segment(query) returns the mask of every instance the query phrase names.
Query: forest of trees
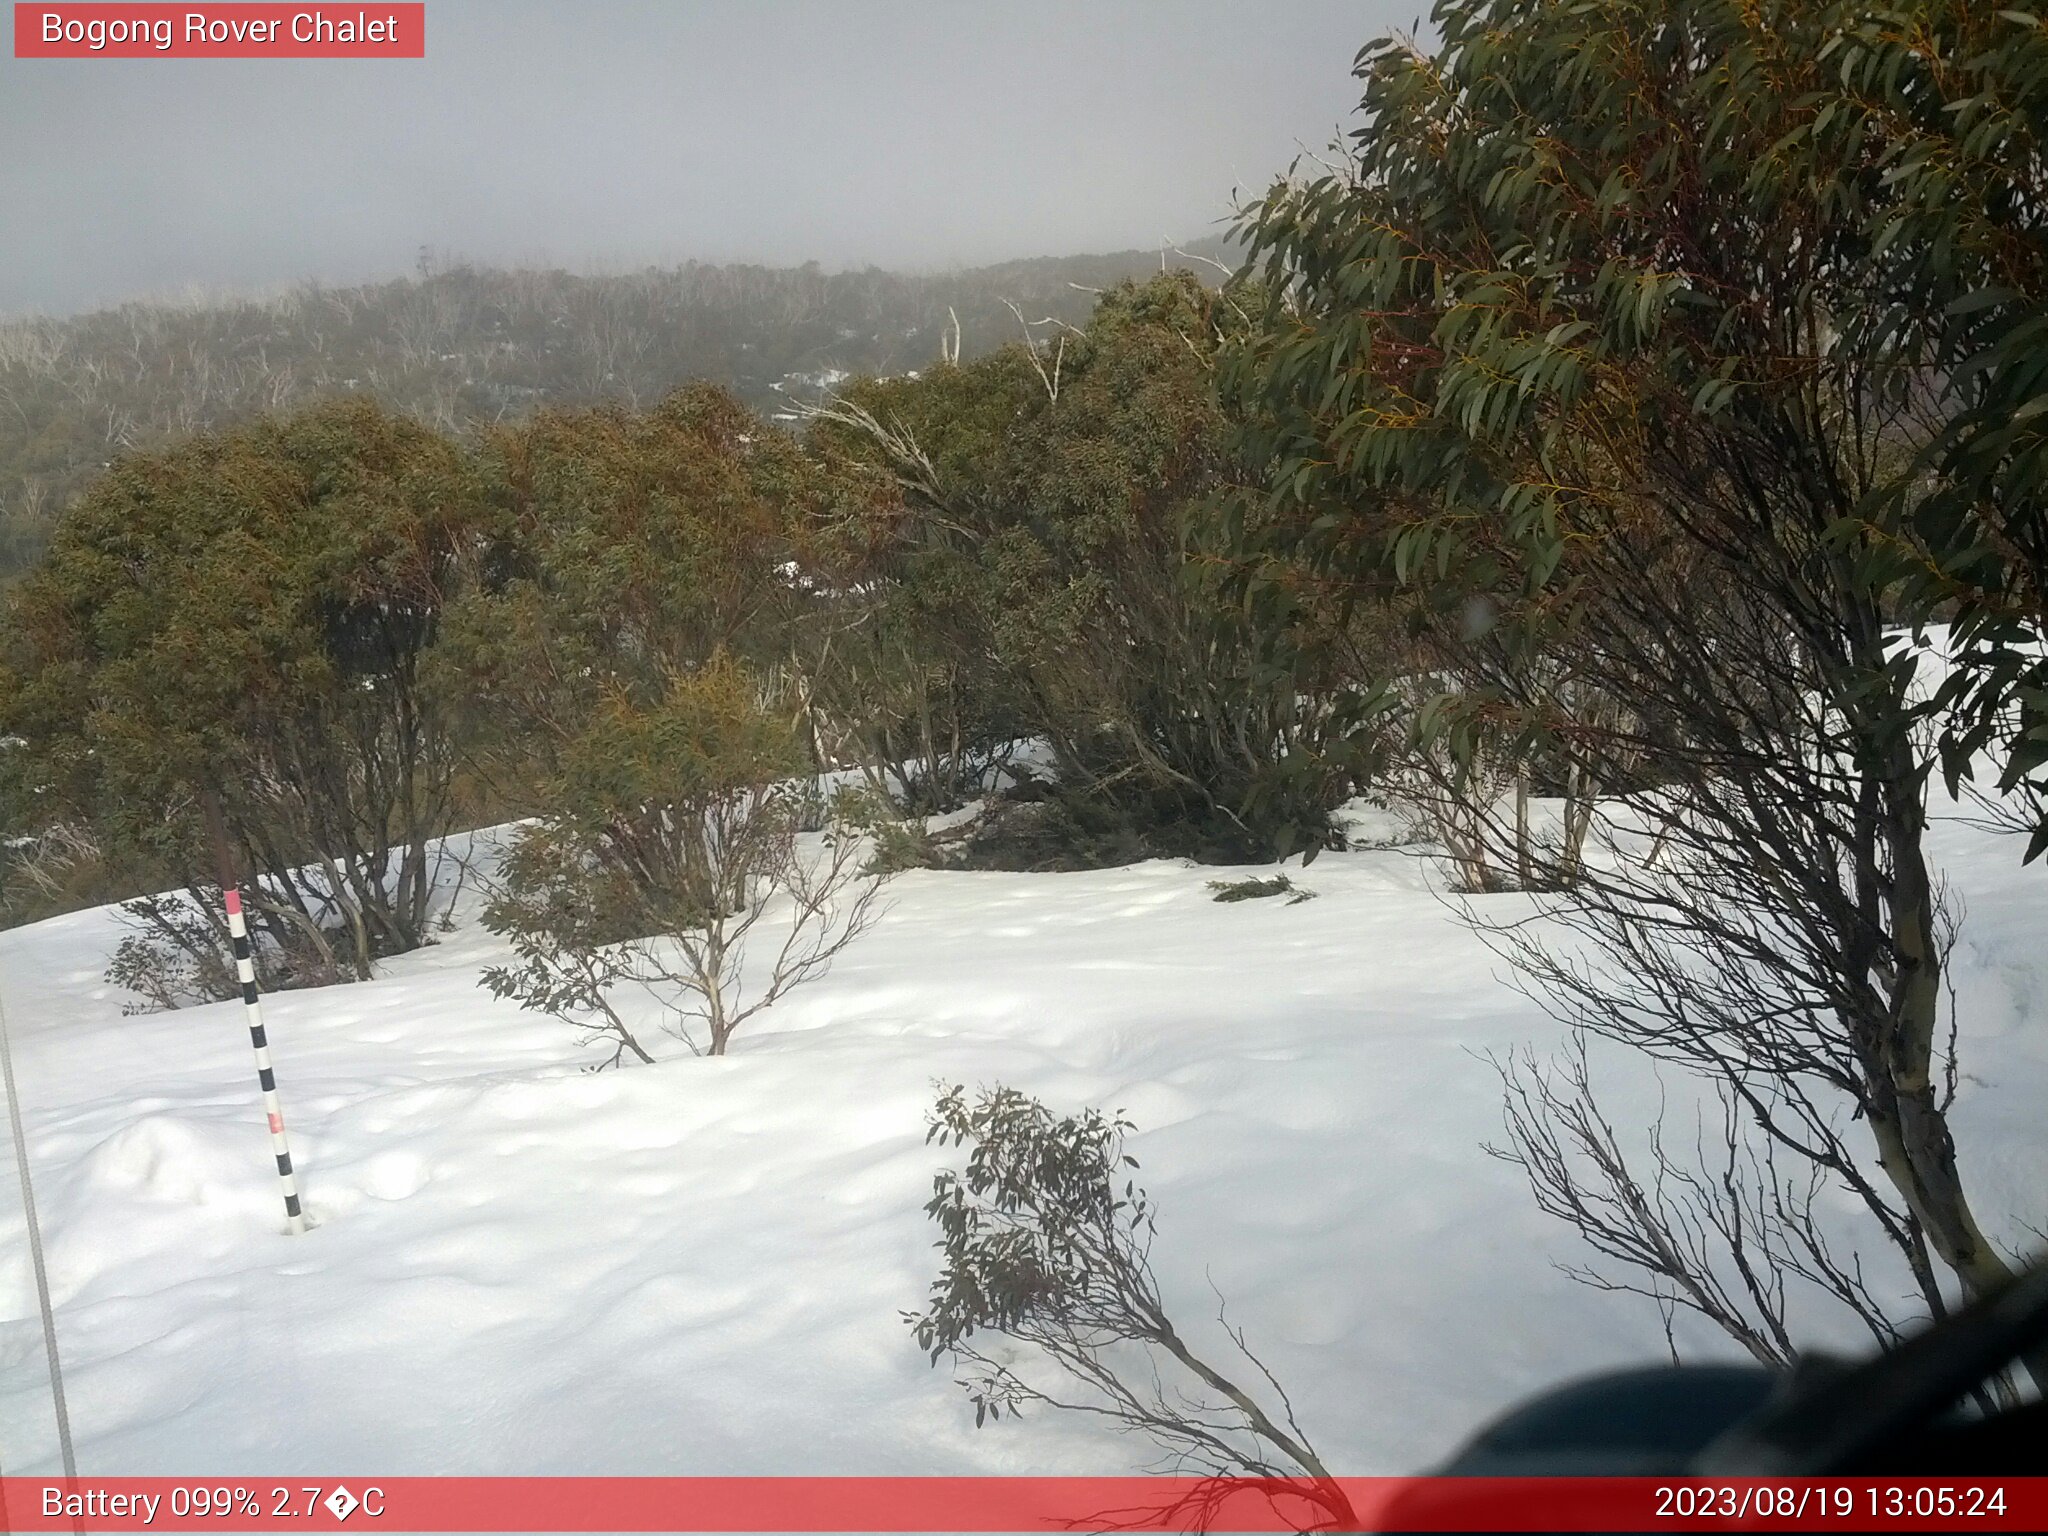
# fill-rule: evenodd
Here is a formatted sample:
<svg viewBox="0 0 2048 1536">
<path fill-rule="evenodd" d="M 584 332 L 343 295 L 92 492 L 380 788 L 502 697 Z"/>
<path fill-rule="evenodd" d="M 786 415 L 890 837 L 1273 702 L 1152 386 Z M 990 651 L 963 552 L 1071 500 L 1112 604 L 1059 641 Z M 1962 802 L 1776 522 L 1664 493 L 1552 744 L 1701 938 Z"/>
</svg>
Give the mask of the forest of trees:
<svg viewBox="0 0 2048 1536">
<path fill-rule="evenodd" d="M 0 699 L 11 803 L 39 837 L 43 904 L 68 897 L 67 855 L 99 896 L 184 887 L 193 904 L 139 902 L 132 966 L 170 1000 L 223 993 L 202 798 L 213 787 L 278 979 L 344 980 L 430 938 L 426 871 L 445 833 L 526 816 L 488 919 L 514 946 L 493 990 L 582 1024 L 621 1062 L 651 1055 L 608 1003 L 622 982 L 669 988 L 678 1035 L 718 1053 L 764 996 L 738 995 L 729 952 L 768 891 L 802 915 L 765 988 L 797 984 L 872 919 L 875 882 L 908 863 L 1049 870 L 1167 855 L 1242 865 L 1342 846 L 1341 805 L 1365 793 L 1419 817 L 1459 892 L 1543 892 L 1547 929 L 1467 916 L 1577 1043 L 1557 1060 L 1503 1060 L 1508 1159 L 1595 1250 L 1595 1282 L 1701 1315 L 1761 1362 L 1791 1360 L 1799 1307 L 1840 1307 L 1880 1341 L 2012 1277 L 2008 1223 L 1976 1205 L 1948 1123 L 1958 1070 L 1944 967 L 1958 927 L 1926 845 L 1933 786 L 1995 796 L 2018 862 L 2048 842 L 2045 518 L 2048 33 L 2031 13 L 1923 0 L 1882 12 L 1834 0 L 1443 0 L 1431 49 L 1384 39 L 1360 53 L 1361 111 L 1343 161 L 1282 178 L 1242 215 L 1243 268 L 1224 284 L 1179 269 L 1128 282 L 1070 264 L 974 274 L 972 286 L 704 269 L 598 283 L 467 272 L 214 314 L 135 310 L 4 333 L 11 485 L 81 486 L 7 608 Z M 1724 1110 L 1725 1138 L 1631 1153 L 1602 1112 L 1583 1062 L 1597 1036 L 1675 1067 Z M 983 1325 L 1043 1340 L 1044 1297 L 1014 1274 L 958 1275 L 923 1336 L 942 1350 Z M 129 376 L 148 399 L 155 367 L 235 379 L 100 474 Z M 1078 1165 L 1115 1171 L 1105 1124 L 1060 1127 L 1007 1100 L 953 1114 L 949 1135 L 1079 1136 Z M 826 365 L 860 372 L 774 421 L 781 381 Z M 296 408 L 345 367 L 359 396 Z M 867 785 L 828 799 L 803 787 L 831 768 Z M 939 835 L 925 821 L 974 801 L 982 815 Z M 1000 774 L 1026 741 L 1050 772 Z M 1946 625 L 1941 668 L 1910 639 Z M 993 1262 L 963 1226 L 955 1263 Z M 824 864 L 791 852 L 822 829 Z"/>
<path fill-rule="evenodd" d="M 121 453 L 344 392 L 362 394 L 449 432 L 523 415 L 540 405 L 618 400 L 645 405 L 692 378 L 723 382 L 749 404 L 772 413 L 816 398 L 828 382 L 847 375 L 903 373 L 947 353 L 970 358 L 1018 336 L 1020 318 L 1082 321 L 1097 290 L 1162 267 L 1156 250 L 1024 260 L 933 275 L 699 264 L 602 275 L 482 268 L 422 251 L 414 277 L 355 287 L 303 286 L 270 297 L 138 301 L 70 318 L 0 317 L 0 585 L 34 564 L 58 515 L 90 478 Z M 1203 270 L 1224 251 L 1214 238 L 1191 248 Z"/>
</svg>

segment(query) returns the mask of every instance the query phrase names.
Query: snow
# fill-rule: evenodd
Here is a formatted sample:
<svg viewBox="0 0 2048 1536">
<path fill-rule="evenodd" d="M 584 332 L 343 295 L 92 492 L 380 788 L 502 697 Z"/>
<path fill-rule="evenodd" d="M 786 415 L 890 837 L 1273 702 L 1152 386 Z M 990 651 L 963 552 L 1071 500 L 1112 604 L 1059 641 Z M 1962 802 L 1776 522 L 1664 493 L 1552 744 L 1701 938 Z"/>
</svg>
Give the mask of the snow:
<svg viewBox="0 0 2048 1536">
<path fill-rule="evenodd" d="M 1655 1309 L 1573 1284 L 1554 1265 L 1585 1258 L 1570 1233 L 1537 1214 L 1517 1171 L 1483 1154 L 1500 1129 L 1499 1083 L 1483 1055 L 1558 1037 L 1434 892 L 1434 865 L 1411 848 L 1373 847 L 1289 870 L 1318 900 L 1214 902 L 1211 869 L 1163 861 L 1081 875 L 910 872 L 892 884 L 887 915 L 830 972 L 755 1019 L 723 1061 L 688 1057 L 593 1076 L 575 1030 L 489 997 L 476 975 L 503 955 L 466 887 L 440 944 L 386 963 L 377 981 L 267 998 L 270 1040 L 313 1231 L 286 1237 L 239 1004 L 127 1018 L 101 974 L 121 928 L 105 909 L 0 933 L 0 980 L 15 1038 L 81 1468 L 95 1474 L 596 1473 L 858 1474 L 1140 1471 L 1146 1449 L 1091 1422 L 1041 1415 L 976 1431 L 963 1395 L 915 1349 L 899 1314 L 920 1305 L 935 1262 L 922 1204 L 947 1153 L 923 1142 L 935 1080 L 1014 1084 L 1060 1107 L 1123 1108 L 1161 1220 L 1155 1259 L 1169 1303 L 1197 1345 L 1218 1346 L 1217 1297 L 1278 1375 L 1329 1463 L 1356 1475 L 1417 1469 L 1444 1455 L 1494 1411 L 1562 1378 L 1665 1356 Z M 2048 875 L 2019 865 L 2019 842 L 1945 820 L 1934 844 L 1969 909 L 1956 965 L 1965 1073 L 1956 1115 L 1966 1181 L 2011 1244 L 2048 1225 Z M 0 1224 L 0 1433 L 12 1473 L 50 1472 L 57 1460 L 21 1217 L 10 1198 Z M 1599 1059 L 1620 1120 L 1647 1121 L 1661 1087 L 1638 1063 Z M 1727 1354 L 1712 1334 L 1680 1329 L 1692 1359 Z M 1812 1336 L 1855 1348 L 1835 1319 Z M 1483 898 L 1511 914 L 1529 898 Z"/>
</svg>

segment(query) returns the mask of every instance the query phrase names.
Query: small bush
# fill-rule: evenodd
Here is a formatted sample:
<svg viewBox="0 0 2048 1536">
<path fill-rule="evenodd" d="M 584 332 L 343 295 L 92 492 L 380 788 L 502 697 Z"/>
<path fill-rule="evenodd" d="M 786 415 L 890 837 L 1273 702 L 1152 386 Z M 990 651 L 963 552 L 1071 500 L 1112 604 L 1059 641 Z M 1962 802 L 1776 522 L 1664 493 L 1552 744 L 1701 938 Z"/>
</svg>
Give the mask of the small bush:
<svg viewBox="0 0 2048 1536">
<path fill-rule="evenodd" d="M 670 680 L 663 696 L 642 705 L 620 694 L 564 749 L 550 812 L 517 833 L 483 924 L 510 939 L 519 964 L 487 970 L 480 980 L 495 995 L 570 1022 L 613 1052 L 604 1065 L 653 1060 L 612 999 L 621 988 L 637 989 L 660 1005 L 662 1026 L 694 1053 L 724 1055 L 736 1030 L 791 989 L 825 972 L 834 956 L 875 921 L 880 880 L 857 867 L 856 838 L 830 830 L 807 847 L 798 832 L 810 810 L 790 779 L 796 743 L 790 720 L 764 706 L 745 666 L 722 656 Z M 764 953 L 751 970 L 742 963 L 758 923 L 772 911 L 776 919 L 759 935 Z"/>
<path fill-rule="evenodd" d="M 944 1088 L 930 1120 L 928 1141 L 967 1149 L 965 1168 L 938 1173 L 925 1211 L 939 1231 L 943 1266 L 923 1312 L 904 1316 L 933 1365 L 951 1358 L 980 1425 L 1038 1407 L 1096 1414 L 1155 1443 L 1174 1472 L 1221 1478 L 1283 1478 L 1323 1516 L 1308 1528 L 1354 1529 L 1354 1513 L 1293 1414 L 1284 1390 L 1237 1330 L 1218 1317 L 1227 1352 L 1204 1357 L 1169 1316 L 1151 1265 L 1155 1213 L 1123 1143 L 1131 1122 L 1093 1110 L 1062 1117 L 1018 1090 L 998 1086 L 970 1100 L 962 1086 Z"/>
<path fill-rule="evenodd" d="M 163 1011 L 233 999 L 241 992 L 230 942 L 213 892 L 207 905 L 188 895 L 159 895 L 133 899 L 120 905 L 124 922 L 133 930 L 116 947 L 104 976 L 109 983 L 139 994 L 142 1000 L 124 1005 L 125 1014 Z M 337 983 L 344 975 L 334 956 L 349 936 L 337 930 L 287 930 L 292 942 L 281 944 L 260 929 L 253 934 L 254 962 L 260 989 L 270 992 Z"/>
<path fill-rule="evenodd" d="M 871 875 L 889 875 L 909 869 L 942 867 L 947 860 L 921 820 L 885 821 L 869 829 L 872 850 L 866 869 Z"/>
<path fill-rule="evenodd" d="M 1056 787 L 1043 800 L 998 805 L 966 837 L 956 861 L 959 867 L 1017 872 L 1065 872 L 1121 866 L 1162 855 L 1156 843 L 1115 806 L 1085 795 L 1060 794 Z"/>
<path fill-rule="evenodd" d="M 835 825 L 835 806 L 839 797 L 827 795 L 821 783 L 814 779 L 797 782 L 790 789 L 791 807 L 796 829 L 799 833 L 812 834 L 823 832 Z"/>
<path fill-rule="evenodd" d="M 203 919 L 189 912 L 173 919 L 180 936 L 175 937 L 158 927 L 129 934 L 120 941 L 104 974 L 109 983 L 140 995 L 141 1000 L 122 1005 L 124 1015 L 163 1011 L 232 998 L 239 990 L 231 956 L 221 948 Z M 141 902 L 127 904 L 131 913 Z"/>
<path fill-rule="evenodd" d="M 1234 881 L 1208 881 L 1208 888 L 1216 893 L 1212 899 L 1218 902 L 1236 902 L 1285 895 L 1289 896 L 1289 906 L 1313 899 L 1317 893 L 1311 889 L 1295 886 L 1285 873 L 1269 878 L 1250 877 Z"/>
<path fill-rule="evenodd" d="M 871 785 L 842 787 L 831 802 L 831 823 L 847 832 L 867 836 L 871 849 L 864 873 L 884 877 L 907 869 L 940 867 L 947 861 L 920 816 L 909 814 L 887 793 Z"/>
</svg>

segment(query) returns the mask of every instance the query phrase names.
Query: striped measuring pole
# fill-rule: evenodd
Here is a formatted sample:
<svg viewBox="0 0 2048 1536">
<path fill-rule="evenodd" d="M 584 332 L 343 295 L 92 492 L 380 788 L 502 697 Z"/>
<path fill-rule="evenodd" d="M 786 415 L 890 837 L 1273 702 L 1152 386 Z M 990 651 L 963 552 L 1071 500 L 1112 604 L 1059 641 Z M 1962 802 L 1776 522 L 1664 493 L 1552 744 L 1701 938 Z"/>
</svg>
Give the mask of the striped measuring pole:
<svg viewBox="0 0 2048 1536">
<path fill-rule="evenodd" d="M 240 890 L 231 884 L 224 889 L 225 906 L 271 1140 L 281 1183 L 290 1234 L 298 1234 L 306 1230 L 264 1026 L 254 972 L 252 948 L 244 916 Z"/>
</svg>

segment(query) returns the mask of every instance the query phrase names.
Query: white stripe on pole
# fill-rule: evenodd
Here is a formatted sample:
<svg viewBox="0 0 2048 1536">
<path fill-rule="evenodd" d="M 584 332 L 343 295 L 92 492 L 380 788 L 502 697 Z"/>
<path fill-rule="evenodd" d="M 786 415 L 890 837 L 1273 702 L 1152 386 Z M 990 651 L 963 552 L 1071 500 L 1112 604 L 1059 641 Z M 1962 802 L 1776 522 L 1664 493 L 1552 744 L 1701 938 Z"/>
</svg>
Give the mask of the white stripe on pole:
<svg viewBox="0 0 2048 1536">
<path fill-rule="evenodd" d="M 229 885 L 223 895 L 265 1111 L 283 1193 L 290 1234 L 304 1233 L 306 1228 L 261 1013 L 253 965 L 253 953 L 243 913 L 240 890 Z"/>
</svg>

